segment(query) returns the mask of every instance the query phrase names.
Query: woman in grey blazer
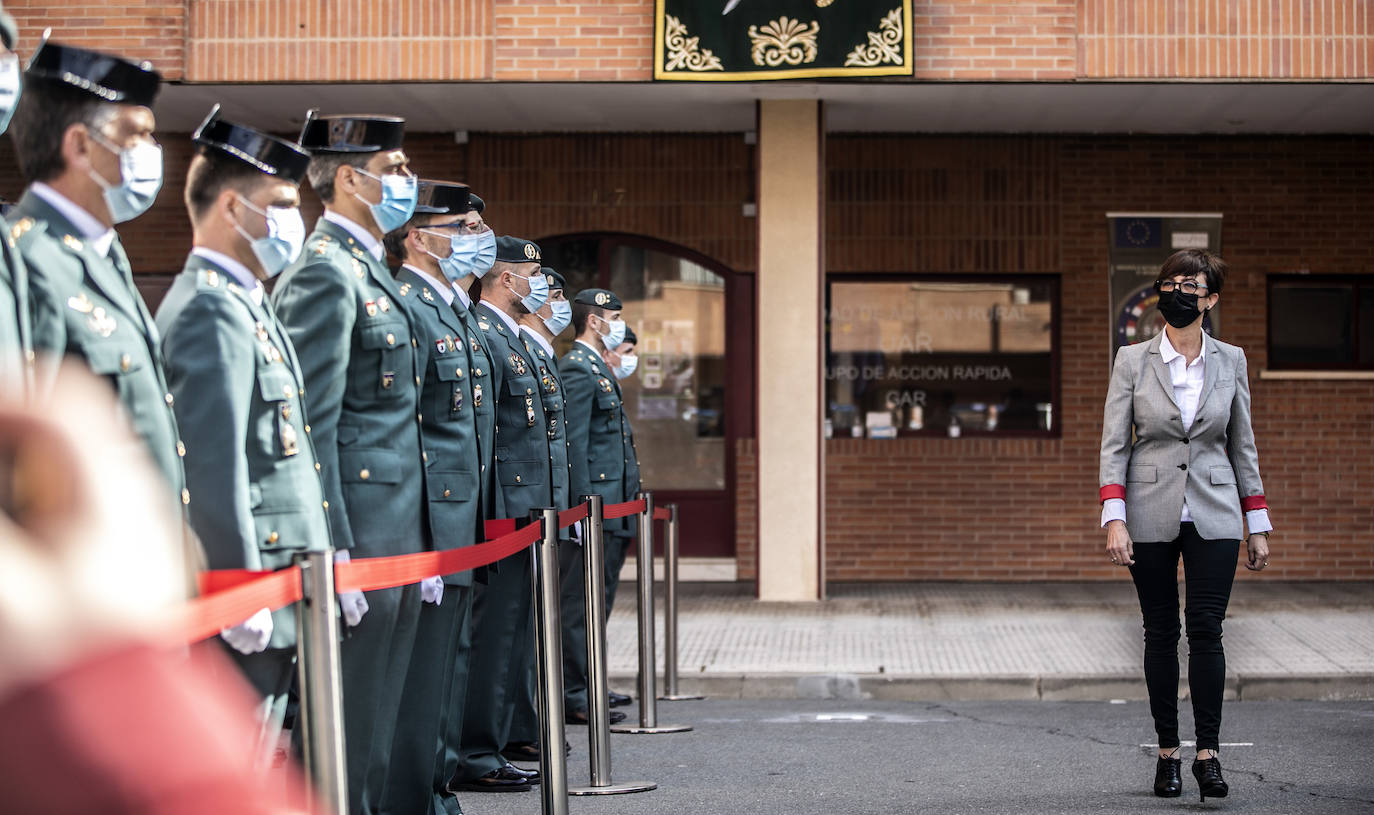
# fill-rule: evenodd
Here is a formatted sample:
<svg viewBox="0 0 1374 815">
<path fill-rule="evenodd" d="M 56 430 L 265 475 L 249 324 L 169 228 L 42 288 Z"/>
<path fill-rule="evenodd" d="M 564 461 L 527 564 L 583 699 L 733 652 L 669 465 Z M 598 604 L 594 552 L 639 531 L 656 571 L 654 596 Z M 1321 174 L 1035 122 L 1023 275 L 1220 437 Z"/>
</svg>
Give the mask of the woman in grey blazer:
<svg viewBox="0 0 1374 815">
<path fill-rule="evenodd" d="M 1180 632 L 1177 573 L 1180 556 L 1184 566 L 1189 657 L 1188 676 L 1195 723 L 1197 754 L 1192 766 L 1202 798 L 1228 795 L 1217 753 L 1226 667 L 1221 633 L 1244 529 L 1249 526 L 1246 567 L 1257 572 L 1267 567 L 1269 522 L 1252 429 L 1246 357 L 1241 349 L 1203 334 L 1203 317 L 1218 301 L 1228 268 L 1221 258 L 1201 250 L 1182 250 L 1164 262 L 1155 285 L 1167 328 L 1153 339 L 1118 350 L 1105 405 L 1100 458 L 1100 497 L 1109 560 L 1130 570 L 1139 598 L 1145 630 L 1144 671 L 1159 747 L 1154 794 L 1163 797 L 1178 797 L 1182 790 L 1177 691 L 1179 674 L 1177 648 Z"/>
</svg>

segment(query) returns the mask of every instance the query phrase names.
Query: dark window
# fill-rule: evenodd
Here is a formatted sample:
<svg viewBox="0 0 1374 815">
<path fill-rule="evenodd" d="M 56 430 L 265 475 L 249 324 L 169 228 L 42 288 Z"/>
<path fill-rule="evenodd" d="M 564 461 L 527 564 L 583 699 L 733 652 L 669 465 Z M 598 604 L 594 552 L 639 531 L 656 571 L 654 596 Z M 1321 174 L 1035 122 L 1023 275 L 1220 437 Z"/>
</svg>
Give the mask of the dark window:
<svg viewBox="0 0 1374 815">
<path fill-rule="evenodd" d="M 1036 436 L 1058 435 L 1057 325 L 1059 301 L 1059 278 L 1051 276 L 925 277 L 903 276 L 878 279 L 832 278 L 829 282 L 827 312 L 827 431 L 835 437 L 910 435 L 969 435 Z"/>
<path fill-rule="evenodd" d="M 1354 370 L 1374 369 L 1374 276 L 1304 276 L 1271 276 L 1268 281 L 1269 367 L 1275 369 Z"/>
</svg>

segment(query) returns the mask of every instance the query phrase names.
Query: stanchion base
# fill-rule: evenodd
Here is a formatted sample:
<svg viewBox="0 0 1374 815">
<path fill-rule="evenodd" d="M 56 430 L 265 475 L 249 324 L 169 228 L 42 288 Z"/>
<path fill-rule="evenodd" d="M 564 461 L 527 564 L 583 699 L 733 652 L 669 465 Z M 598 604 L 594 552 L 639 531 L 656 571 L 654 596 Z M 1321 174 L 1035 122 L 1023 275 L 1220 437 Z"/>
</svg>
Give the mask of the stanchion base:
<svg viewBox="0 0 1374 815">
<path fill-rule="evenodd" d="M 688 725 L 659 725 L 651 727 L 643 727 L 636 725 L 616 725 L 610 727 L 610 731 L 614 733 L 631 734 L 646 734 L 669 733 L 685 732 L 693 730 L 693 727 Z"/>
<path fill-rule="evenodd" d="M 659 786 L 654 782 L 625 782 L 610 784 L 603 786 L 570 786 L 567 791 L 569 795 L 580 796 L 627 794 L 655 790 Z"/>
<path fill-rule="evenodd" d="M 684 694 L 674 694 L 672 695 L 665 695 L 657 697 L 659 701 L 679 701 L 704 700 L 706 697 L 702 695 Z"/>
</svg>

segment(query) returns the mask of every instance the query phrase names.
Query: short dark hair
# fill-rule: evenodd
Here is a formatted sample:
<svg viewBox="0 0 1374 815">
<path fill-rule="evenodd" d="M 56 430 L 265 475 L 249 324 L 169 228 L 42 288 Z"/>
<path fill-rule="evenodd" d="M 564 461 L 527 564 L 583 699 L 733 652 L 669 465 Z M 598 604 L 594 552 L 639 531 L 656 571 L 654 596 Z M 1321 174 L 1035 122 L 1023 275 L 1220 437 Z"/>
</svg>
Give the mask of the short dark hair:
<svg viewBox="0 0 1374 815">
<path fill-rule="evenodd" d="M 346 165 L 358 169 L 364 169 L 375 152 L 365 152 L 361 153 L 314 153 L 306 173 L 312 188 L 325 204 L 332 204 L 335 197 L 334 183 L 339 168 Z"/>
<path fill-rule="evenodd" d="M 1206 280 L 1209 294 L 1219 294 L 1222 290 L 1228 270 L 1228 264 L 1219 256 L 1202 249 L 1185 249 L 1174 253 L 1164 262 L 1156 279 L 1156 286 L 1159 282 L 1181 276 L 1187 278 L 1203 275 Z"/>
<path fill-rule="evenodd" d="M 404 225 L 386 234 L 383 238 L 383 245 L 388 254 L 404 262 L 406 258 L 405 241 L 412 229 L 421 228 L 430 225 L 438 215 L 434 213 L 417 213 Z"/>
<path fill-rule="evenodd" d="M 64 133 L 74 124 L 84 124 L 90 130 L 97 130 L 115 116 L 118 110 L 118 104 L 106 101 L 66 83 L 50 79 L 25 77 L 24 86 L 13 121 L 12 132 L 20 171 L 28 181 L 49 181 L 67 169 L 61 153 Z"/>
<path fill-rule="evenodd" d="M 579 337 L 585 330 L 588 318 L 591 313 L 604 318 L 605 312 L 603 308 L 597 306 L 573 301 L 572 307 L 572 319 L 575 332 Z"/>
<path fill-rule="evenodd" d="M 216 151 L 202 147 L 198 155 L 194 157 L 188 170 L 184 198 L 185 204 L 192 221 L 200 221 L 225 189 L 232 189 L 245 197 L 250 196 L 260 184 L 272 178 L 244 162 L 224 155 Z"/>
</svg>

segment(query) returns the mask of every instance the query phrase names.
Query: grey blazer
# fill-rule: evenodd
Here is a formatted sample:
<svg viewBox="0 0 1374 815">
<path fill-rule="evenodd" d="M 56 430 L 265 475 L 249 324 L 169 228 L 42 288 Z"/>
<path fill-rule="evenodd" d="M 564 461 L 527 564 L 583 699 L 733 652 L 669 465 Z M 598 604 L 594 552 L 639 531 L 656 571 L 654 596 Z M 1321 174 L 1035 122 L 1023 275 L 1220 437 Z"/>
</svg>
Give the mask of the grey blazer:
<svg viewBox="0 0 1374 815">
<path fill-rule="evenodd" d="M 1151 340 L 1118 350 L 1105 404 L 1100 453 L 1100 499 L 1123 498 L 1126 504 L 1127 528 L 1134 542 L 1170 542 L 1179 535 L 1181 511 L 1185 498 L 1200 537 L 1210 540 L 1238 540 L 1244 536 L 1243 512 L 1266 507 L 1252 427 L 1246 357 L 1240 348 L 1208 337 L 1205 343 L 1205 375 L 1196 415 L 1190 427 L 1185 431 L 1174 396 L 1170 374 L 1160 354 L 1161 334 Z"/>
</svg>

